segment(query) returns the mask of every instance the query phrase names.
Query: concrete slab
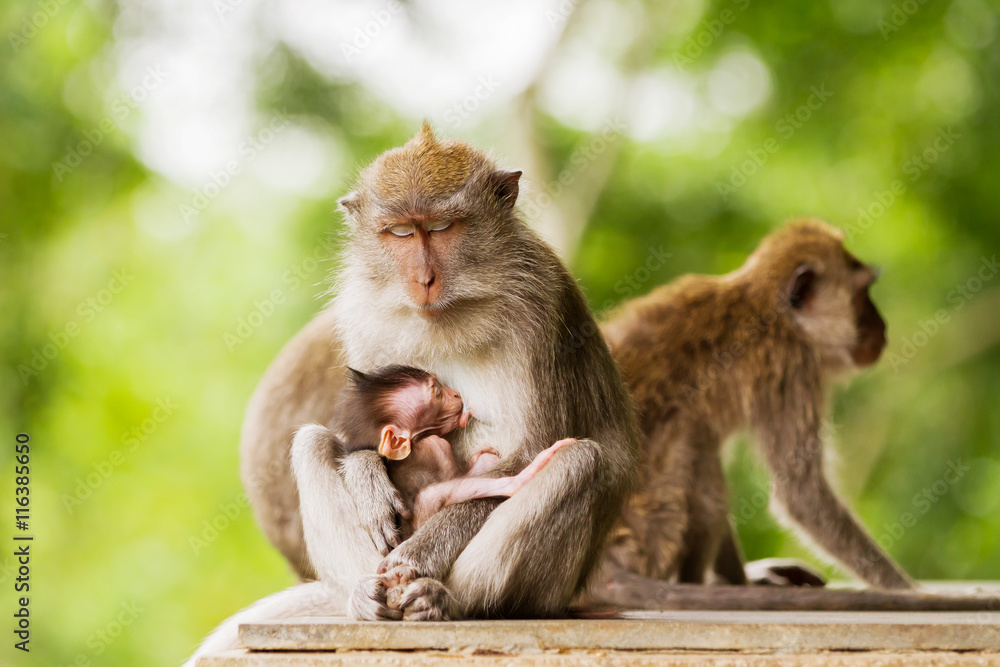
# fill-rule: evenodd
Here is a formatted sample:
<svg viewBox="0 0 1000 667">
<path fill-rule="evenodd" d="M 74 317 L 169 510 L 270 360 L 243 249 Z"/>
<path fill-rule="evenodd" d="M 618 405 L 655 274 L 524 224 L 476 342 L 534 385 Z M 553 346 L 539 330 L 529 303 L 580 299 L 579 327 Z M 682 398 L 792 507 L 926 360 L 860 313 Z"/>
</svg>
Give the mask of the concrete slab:
<svg viewBox="0 0 1000 667">
<path fill-rule="evenodd" d="M 527 654 L 551 651 L 716 651 L 720 650 L 803 653 L 826 651 L 1000 651 L 1000 612 L 792 612 L 722 611 L 636 611 L 605 619 L 512 620 L 421 623 L 389 622 L 360 622 L 344 618 L 303 618 L 240 626 L 240 638 L 244 647 L 255 650 L 339 651 L 489 651 L 504 654 Z"/>
<path fill-rule="evenodd" d="M 611 667 L 694 667 L 705 665 L 721 667 L 980 667 L 1000 665 L 1000 657 L 994 654 L 946 652 L 922 654 L 904 653 L 825 653 L 806 655 L 759 655 L 744 653 L 593 652 L 567 652 L 555 654 L 521 655 L 487 655 L 422 652 L 416 653 L 380 652 L 314 653 L 306 652 L 279 652 L 257 653 L 234 651 L 199 660 L 198 667 L 395 667 L 402 665 L 417 667 L 429 667 L 433 665 L 481 667 L 547 667 L 590 666 Z"/>
</svg>

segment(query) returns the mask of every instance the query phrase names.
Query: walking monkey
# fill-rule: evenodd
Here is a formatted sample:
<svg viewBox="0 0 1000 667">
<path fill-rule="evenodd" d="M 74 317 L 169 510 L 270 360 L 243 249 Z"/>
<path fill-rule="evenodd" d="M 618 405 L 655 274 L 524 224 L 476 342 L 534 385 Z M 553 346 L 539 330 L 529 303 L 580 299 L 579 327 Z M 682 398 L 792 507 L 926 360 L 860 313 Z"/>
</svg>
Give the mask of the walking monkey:
<svg viewBox="0 0 1000 667">
<path fill-rule="evenodd" d="M 776 500 L 812 541 L 871 586 L 904 590 L 914 584 L 871 538 L 830 487 L 823 472 L 820 432 L 825 388 L 834 377 L 875 363 L 885 344 L 885 325 L 868 293 L 878 273 L 844 249 L 842 232 L 817 220 L 801 220 L 767 237 L 737 271 L 721 276 L 687 276 L 627 303 L 602 328 L 634 398 L 644 438 L 644 459 L 638 493 L 633 497 L 612 551 L 616 563 L 635 573 L 659 579 L 675 578 L 682 583 L 702 583 L 709 569 L 728 583 L 746 583 L 742 557 L 728 520 L 729 500 L 720 457 L 720 445 L 737 430 L 750 429 L 770 468 Z"/>
</svg>

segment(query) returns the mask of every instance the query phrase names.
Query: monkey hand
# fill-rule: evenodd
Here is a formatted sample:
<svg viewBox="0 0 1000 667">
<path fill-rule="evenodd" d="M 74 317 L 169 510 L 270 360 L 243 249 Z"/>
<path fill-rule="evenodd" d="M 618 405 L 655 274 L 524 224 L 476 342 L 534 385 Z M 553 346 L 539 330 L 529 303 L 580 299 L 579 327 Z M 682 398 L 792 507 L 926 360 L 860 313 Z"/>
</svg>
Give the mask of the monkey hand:
<svg viewBox="0 0 1000 667">
<path fill-rule="evenodd" d="M 410 582 L 426 575 L 419 571 L 416 564 L 401 551 L 395 551 L 384 558 L 378 567 L 377 574 L 380 584 L 385 592 L 386 604 L 392 609 L 400 609 L 399 599 L 404 589 Z"/>
<path fill-rule="evenodd" d="M 753 585 L 803 586 L 812 587 L 820 587 L 825 586 L 826 581 L 823 575 L 798 560 L 792 559 L 769 558 L 750 562 L 745 565 L 745 570 L 748 582 Z"/>
<path fill-rule="evenodd" d="M 360 497 L 356 494 L 354 499 L 359 511 L 359 519 L 362 526 L 371 538 L 381 555 L 385 556 L 401 543 L 401 535 L 397 522 L 397 514 L 406 519 L 410 519 L 413 515 L 396 489 L 390 484 L 379 488 L 373 488 L 370 494 Z"/>
</svg>

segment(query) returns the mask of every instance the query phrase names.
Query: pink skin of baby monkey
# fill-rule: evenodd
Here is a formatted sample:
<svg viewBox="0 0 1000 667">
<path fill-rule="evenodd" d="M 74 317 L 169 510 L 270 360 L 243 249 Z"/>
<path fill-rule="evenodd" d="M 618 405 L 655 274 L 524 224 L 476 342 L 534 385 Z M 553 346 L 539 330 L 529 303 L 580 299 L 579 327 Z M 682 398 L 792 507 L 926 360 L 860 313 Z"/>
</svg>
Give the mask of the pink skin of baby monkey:
<svg viewBox="0 0 1000 667">
<path fill-rule="evenodd" d="M 533 478 L 548 462 L 559 449 L 575 441 L 570 438 L 561 440 L 539 453 L 534 460 L 517 475 L 505 477 L 492 477 L 484 476 L 499 464 L 499 458 L 493 450 L 482 450 L 473 455 L 468 472 L 463 476 L 428 486 L 418 493 L 414 502 L 412 520 L 414 529 L 418 528 L 432 515 L 444 507 L 461 502 L 478 498 L 512 496 Z M 419 442 L 417 447 L 438 449 L 445 448 L 450 456 L 451 446 L 447 441 L 437 436 L 428 436 Z"/>
<path fill-rule="evenodd" d="M 510 497 L 533 479 L 559 449 L 573 442 L 572 438 L 561 440 L 537 455 L 535 459 L 517 475 L 504 477 L 487 476 L 501 461 L 493 448 L 482 449 L 472 454 L 468 471 L 463 471 L 456 460 L 450 443 L 442 437 L 456 428 L 465 426 L 470 417 L 458 392 L 441 384 L 434 375 L 426 374 L 426 379 L 396 387 L 383 398 L 385 406 L 396 422 L 382 426 L 378 452 L 386 458 L 390 477 L 413 514 L 403 517 L 411 520 L 413 530 L 419 528 L 430 516 L 447 506 L 473 499 L 491 497 Z"/>
</svg>

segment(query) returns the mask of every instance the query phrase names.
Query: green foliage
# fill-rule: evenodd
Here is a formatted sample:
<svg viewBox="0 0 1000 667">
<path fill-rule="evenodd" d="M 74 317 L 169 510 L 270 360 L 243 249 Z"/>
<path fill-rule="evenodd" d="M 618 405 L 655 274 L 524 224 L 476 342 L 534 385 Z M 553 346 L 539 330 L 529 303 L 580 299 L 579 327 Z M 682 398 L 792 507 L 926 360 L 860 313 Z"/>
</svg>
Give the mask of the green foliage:
<svg viewBox="0 0 1000 667">
<path fill-rule="evenodd" d="M 360 84 L 322 74 L 284 43 L 258 54 L 254 100 L 262 117 L 280 111 L 339 149 L 339 164 L 319 194 L 262 194 L 244 173 L 191 223 L 179 213 L 193 193 L 148 166 L 137 140 L 143 107 L 117 120 L 112 101 L 121 96 L 110 54 L 120 47 L 115 12 L 70 0 L 26 38 L 25 26 L 45 3 L 7 3 L 0 12 L 6 42 L 0 64 L 0 308 L 0 394 L 4 499 L 13 497 L 13 434 L 30 433 L 32 446 L 32 650 L 29 661 L 3 644 L 4 664 L 178 664 L 213 626 L 242 606 L 294 582 L 282 560 L 262 537 L 242 496 L 236 448 L 243 411 L 256 382 L 279 349 L 318 308 L 336 244 L 335 196 L 345 191 L 355 166 L 407 138 L 417 125 Z M 570 263 L 597 312 L 687 272 L 716 273 L 734 269 L 762 236 L 792 215 L 819 215 L 849 230 L 851 250 L 884 269 L 874 294 L 889 322 L 891 343 L 884 361 L 835 396 L 830 432 L 838 444 L 842 489 L 868 527 L 917 578 L 997 578 L 1000 559 L 1000 410 L 1000 282 L 987 270 L 1000 245 L 1000 123 L 1000 55 L 995 4 L 970 0 L 922 5 L 900 25 L 891 22 L 902 3 L 756 4 L 720 0 L 670 9 L 621 3 L 621 12 L 642 12 L 644 26 L 622 69 L 670 68 L 714 18 L 731 9 L 733 20 L 683 67 L 691 77 L 704 76 L 727 52 L 751 48 L 769 70 L 767 101 L 720 129 L 693 130 L 684 151 L 667 138 L 614 137 L 613 164 Z M 764 511 L 768 478 L 749 448 L 739 444 L 731 459 L 733 507 L 748 556 L 795 555 L 813 558 Z M 526 174 L 537 182 L 550 182 L 592 136 L 570 126 L 525 94 L 494 115 L 492 141 L 503 150 L 505 121 L 527 103 L 539 154 L 553 173 Z M 116 122 L 78 166 L 63 171 L 55 165 L 108 117 Z M 1 608 L 10 623 L 15 565 L 7 547 L 0 558 Z M 791 121 L 818 88 L 828 91 L 803 120 Z M 951 464 L 969 467 L 954 483 L 943 483 Z M 670 256 L 644 274 L 651 252 Z M 899 531 L 905 513 L 915 520 Z"/>
</svg>

